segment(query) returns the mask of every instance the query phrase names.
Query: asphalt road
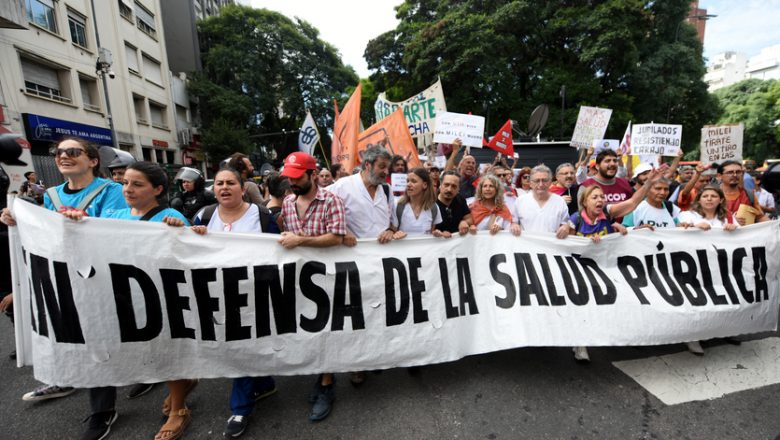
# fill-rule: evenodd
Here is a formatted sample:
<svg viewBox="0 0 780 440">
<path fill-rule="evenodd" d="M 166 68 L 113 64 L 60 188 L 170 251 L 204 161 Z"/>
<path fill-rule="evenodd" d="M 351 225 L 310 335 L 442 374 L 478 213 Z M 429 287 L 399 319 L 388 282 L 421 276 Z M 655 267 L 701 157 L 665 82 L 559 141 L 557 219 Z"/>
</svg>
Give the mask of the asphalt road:
<svg viewBox="0 0 780 440">
<path fill-rule="evenodd" d="M 683 344 L 665 346 L 626 348 L 591 348 L 592 364 L 584 366 L 574 362 L 570 348 L 525 348 L 469 357 L 460 361 L 423 367 L 417 376 L 402 368 L 371 374 L 361 388 L 352 388 L 346 375 L 338 375 L 336 402 L 331 416 L 321 423 L 309 423 L 307 396 L 315 377 L 277 377 L 278 393 L 260 402 L 242 439 L 668 439 L 773 439 L 780 434 L 780 384 L 730 394 L 718 399 L 667 406 L 611 364 L 615 361 L 683 351 Z M 82 390 L 66 398 L 36 403 L 23 402 L 20 396 L 38 386 L 30 368 L 18 368 L 8 356 L 14 344 L 11 322 L 3 318 L 0 324 L 0 400 L 2 419 L 0 439 L 78 439 L 85 425 L 80 422 L 88 413 L 88 395 Z M 223 425 L 230 414 L 229 405 L 230 380 L 204 380 L 188 399 L 194 418 L 184 438 L 193 439 L 222 438 Z M 162 384 L 147 395 L 131 401 L 123 398 L 128 388 L 121 389 L 117 404 L 119 416 L 109 439 L 152 439 L 163 422 L 159 409 L 166 392 Z"/>
</svg>

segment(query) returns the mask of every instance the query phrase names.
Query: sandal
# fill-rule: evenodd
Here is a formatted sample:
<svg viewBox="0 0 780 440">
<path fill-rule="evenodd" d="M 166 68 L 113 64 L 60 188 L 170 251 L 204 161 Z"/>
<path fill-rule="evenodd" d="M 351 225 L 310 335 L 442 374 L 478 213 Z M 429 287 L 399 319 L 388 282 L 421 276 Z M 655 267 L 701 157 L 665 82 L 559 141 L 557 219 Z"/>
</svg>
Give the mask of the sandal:
<svg viewBox="0 0 780 440">
<path fill-rule="evenodd" d="M 160 429 L 153 439 L 156 440 L 175 440 L 182 437 L 185 429 L 191 421 L 191 411 L 186 408 L 182 408 L 171 414 L 165 424 Z M 172 423 L 179 419 L 181 419 L 180 424 Z"/>
<path fill-rule="evenodd" d="M 162 408 L 162 414 L 167 417 L 170 412 L 170 395 L 167 395 L 163 403 Z M 196 379 L 189 380 L 187 389 L 185 391 L 185 399 L 198 384 L 200 380 Z"/>
</svg>

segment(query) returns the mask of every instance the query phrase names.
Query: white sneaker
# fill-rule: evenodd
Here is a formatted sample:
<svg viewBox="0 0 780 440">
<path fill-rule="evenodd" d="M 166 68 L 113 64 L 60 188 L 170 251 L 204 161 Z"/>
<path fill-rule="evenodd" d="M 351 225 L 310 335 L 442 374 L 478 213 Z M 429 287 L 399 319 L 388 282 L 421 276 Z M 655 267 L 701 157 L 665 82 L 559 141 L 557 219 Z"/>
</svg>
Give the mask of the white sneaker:
<svg viewBox="0 0 780 440">
<path fill-rule="evenodd" d="M 581 362 L 590 362 L 590 360 L 588 352 L 587 347 L 573 347 L 574 357 L 576 361 Z"/>
<path fill-rule="evenodd" d="M 704 352 L 703 348 L 701 346 L 699 341 L 694 341 L 690 342 L 685 343 L 689 352 L 698 356 L 703 356 Z"/>
<path fill-rule="evenodd" d="M 34 390 L 36 391 L 29 392 L 23 395 L 22 400 L 27 401 L 38 401 L 64 397 L 75 392 L 74 387 L 61 387 L 54 385 L 47 385 Z"/>
</svg>

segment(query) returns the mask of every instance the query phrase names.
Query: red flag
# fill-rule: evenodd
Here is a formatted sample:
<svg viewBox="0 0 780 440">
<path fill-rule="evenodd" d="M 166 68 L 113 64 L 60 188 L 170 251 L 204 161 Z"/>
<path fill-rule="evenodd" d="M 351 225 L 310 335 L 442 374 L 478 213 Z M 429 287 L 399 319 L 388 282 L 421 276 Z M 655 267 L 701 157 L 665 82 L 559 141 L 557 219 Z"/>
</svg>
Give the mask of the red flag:
<svg viewBox="0 0 780 440">
<path fill-rule="evenodd" d="M 510 156 L 514 156 L 514 151 L 512 137 L 512 124 L 511 119 L 506 122 L 491 140 L 487 143 L 483 138 L 483 145 L 496 151 L 504 155 Z"/>
</svg>

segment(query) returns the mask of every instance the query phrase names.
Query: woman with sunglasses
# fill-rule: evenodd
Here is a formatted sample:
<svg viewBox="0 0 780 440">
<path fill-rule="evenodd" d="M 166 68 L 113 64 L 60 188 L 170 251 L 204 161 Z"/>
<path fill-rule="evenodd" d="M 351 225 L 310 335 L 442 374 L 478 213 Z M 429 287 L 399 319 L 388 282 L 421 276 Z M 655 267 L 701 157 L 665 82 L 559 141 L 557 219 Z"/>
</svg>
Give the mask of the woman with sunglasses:
<svg viewBox="0 0 780 440">
<path fill-rule="evenodd" d="M 279 227 L 272 219 L 271 213 L 265 206 L 244 201 L 244 184 L 241 173 L 231 168 L 222 168 L 214 177 L 214 191 L 218 204 L 205 207 L 196 216 L 192 230 L 199 234 L 204 235 L 210 232 L 254 233 L 279 233 Z M 275 380 L 271 377 L 243 377 L 234 379 L 230 399 L 231 413 L 223 433 L 224 437 L 237 437 L 243 433 L 248 424 L 248 417 L 252 412 L 256 402 L 276 392 Z"/>
<path fill-rule="evenodd" d="M 514 185 L 516 189 L 518 197 L 531 192 L 530 182 L 531 168 L 529 167 L 523 167 L 518 174 Z"/>
</svg>

